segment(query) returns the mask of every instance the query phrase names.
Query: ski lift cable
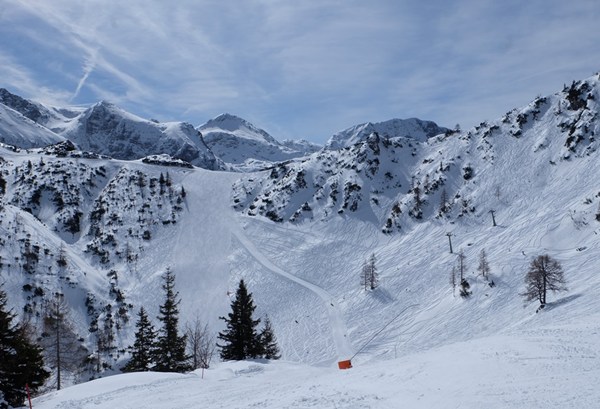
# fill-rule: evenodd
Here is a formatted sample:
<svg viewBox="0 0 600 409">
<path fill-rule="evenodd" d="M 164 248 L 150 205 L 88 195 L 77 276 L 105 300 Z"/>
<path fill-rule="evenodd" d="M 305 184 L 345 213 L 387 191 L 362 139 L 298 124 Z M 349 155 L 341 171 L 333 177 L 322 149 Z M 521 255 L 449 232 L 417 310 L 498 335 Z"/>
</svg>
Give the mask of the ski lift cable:
<svg viewBox="0 0 600 409">
<path fill-rule="evenodd" d="M 388 322 L 378 331 L 350 358 L 350 360 L 354 359 L 354 357 L 364 350 L 368 344 L 372 342 L 374 338 L 382 332 L 394 321 L 410 308 L 418 306 L 420 304 L 412 304 L 414 305 L 410 305 L 405 308 Z"/>
</svg>

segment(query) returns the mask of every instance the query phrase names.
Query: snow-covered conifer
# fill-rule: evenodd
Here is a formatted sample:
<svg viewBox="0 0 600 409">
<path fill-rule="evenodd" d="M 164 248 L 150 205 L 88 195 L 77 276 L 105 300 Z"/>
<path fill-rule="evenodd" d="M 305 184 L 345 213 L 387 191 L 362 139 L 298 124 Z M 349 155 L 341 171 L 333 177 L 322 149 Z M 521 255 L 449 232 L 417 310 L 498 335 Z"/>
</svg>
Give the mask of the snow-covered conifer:
<svg viewBox="0 0 600 409">
<path fill-rule="evenodd" d="M 237 289 L 235 297 L 231 304 L 232 311 L 225 317 L 219 317 L 226 322 L 227 328 L 218 334 L 218 339 L 222 340 L 224 344 L 217 344 L 221 350 L 220 355 L 223 360 L 242 360 L 250 358 L 256 358 L 260 356 L 262 352 L 261 343 L 261 338 L 256 329 L 261 319 L 253 319 L 252 315 L 256 307 L 252 298 L 252 294 L 248 292 L 247 288 L 243 280 L 241 280 Z"/>
<path fill-rule="evenodd" d="M 263 329 L 260 334 L 261 341 L 262 347 L 262 354 L 263 358 L 275 360 L 280 358 L 280 352 L 274 332 L 270 319 L 266 316 L 264 321 L 264 325 Z"/>
<path fill-rule="evenodd" d="M 131 353 L 131 358 L 122 370 L 126 372 L 138 372 L 151 370 L 153 366 L 153 360 L 156 354 L 155 352 L 156 344 L 156 332 L 152 324 L 149 319 L 144 307 L 141 307 L 138 314 L 138 320 L 136 323 L 136 327 L 135 340 L 133 346 L 130 347 Z"/>
<path fill-rule="evenodd" d="M 158 340 L 156 346 L 156 361 L 155 370 L 163 372 L 185 372 L 190 370 L 189 358 L 186 354 L 186 335 L 179 335 L 178 321 L 179 313 L 178 306 L 180 302 L 178 298 L 178 292 L 175 291 L 175 276 L 168 267 L 163 277 L 164 283 L 162 288 L 165 292 L 165 300 L 164 304 L 160 306 L 160 314 L 158 318 L 162 323 L 162 328 L 159 329 Z"/>
<path fill-rule="evenodd" d="M 25 384 L 28 383 L 31 390 L 35 391 L 40 388 L 50 374 L 45 370 L 41 348 L 30 341 L 23 327 L 19 324 L 14 323 L 15 317 L 8 308 L 6 293 L 0 289 L 0 408 L 23 406 L 26 397 Z"/>
</svg>

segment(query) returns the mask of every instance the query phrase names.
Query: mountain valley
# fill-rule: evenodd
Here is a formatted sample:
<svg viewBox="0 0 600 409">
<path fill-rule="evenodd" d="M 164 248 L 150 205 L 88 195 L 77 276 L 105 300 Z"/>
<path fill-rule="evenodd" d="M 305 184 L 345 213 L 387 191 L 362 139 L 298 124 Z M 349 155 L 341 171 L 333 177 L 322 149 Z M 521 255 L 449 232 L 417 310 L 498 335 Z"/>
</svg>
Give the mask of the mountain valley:
<svg viewBox="0 0 600 409">
<path fill-rule="evenodd" d="M 360 124 L 335 134 L 323 147 L 304 141 L 280 142 L 263 130 L 236 116 L 224 114 L 197 127 L 181 122 L 164 123 L 143 119 L 104 101 L 87 108 L 51 108 L 0 90 L 0 279 L 15 311 L 36 328 L 41 328 L 45 309 L 56 294 L 64 296 L 75 331 L 83 348 L 106 364 L 98 374 L 94 365 L 72 375 L 71 384 L 116 373 L 127 356 L 126 348 L 133 342 L 135 314 L 142 305 L 154 318 L 162 301 L 161 276 L 169 268 L 177 277 L 182 324 L 201 319 L 214 333 L 221 330 L 236 284 L 243 278 L 256 300 L 258 317 L 271 319 L 282 353 L 282 371 L 294 371 L 295 364 L 329 369 L 342 359 L 352 359 L 354 369 L 365 368 L 372 383 L 379 372 L 394 379 L 416 379 L 393 371 L 394 362 L 402 362 L 423 383 L 428 372 L 439 373 L 434 357 L 456 367 L 475 371 L 468 360 L 483 361 L 499 354 L 490 376 L 505 376 L 518 367 L 517 378 L 526 381 L 530 364 L 539 390 L 532 399 L 501 396 L 493 407 L 511 407 L 540 406 L 555 385 L 542 377 L 564 365 L 567 376 L 552 372 L 562 383 L 555 395 L 569 393 L 580 368 L 586 393 L 568 395 L 583 408 L 599 394 L 589 386 L 600 381 L 600 346 L 596 340 L 600 329 L 600 280 L 595 270 L 600 260 L 600 197 L 598 152 L 600 128 L 600 73 L 587 79 L 573 82 L 560 91 L 467 130 L 452 129 L 415 119 Z M 524 278 L 532 258 L 547 253 L 561 262 L 569 291 L 550 294 L 550 302 L 539 312 L 536 302 L 523 302 Z M 375 289 L 366 290 L 361 282 L 362 267 L 374 254 L 380 281 Z M 450 281 L 461 255 L 471 294 L 464 298 Z M 477 264 L 483 249 L 492 270 L 487 277 L 480 274 Z M 261 367 L 232 368 L 242 374 L 274 370 Z M 99 349 L 99 335 L 110 338 L 109 346 Z M 472 394 L 488 390 L 489 379 Z M 360 389 L 361 380 L 351 378 L 352 385 Z M 365 390 L 366 402 L 377 401 Z"/>
</svg>

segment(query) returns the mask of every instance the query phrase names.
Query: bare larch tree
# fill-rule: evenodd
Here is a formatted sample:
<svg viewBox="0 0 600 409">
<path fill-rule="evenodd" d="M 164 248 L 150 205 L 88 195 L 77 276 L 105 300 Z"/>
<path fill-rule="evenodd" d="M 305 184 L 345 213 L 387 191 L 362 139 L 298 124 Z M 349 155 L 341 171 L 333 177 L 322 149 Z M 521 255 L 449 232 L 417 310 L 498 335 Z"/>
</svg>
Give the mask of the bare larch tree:
<svg viewBox="0 0 600 409">
<path fill-rule="evenodd" d="M 525 278 L 526 291 L 522 294 L 528 302 L 537 298 L 540 302 L 540 307 L 543 308 L 546 303 L 546 296 L 548 290 L 555 292 L 567 290 L 562 267 L 558 261 L 546 254 L 538 256 L 532 260 Z"/>
</svg>

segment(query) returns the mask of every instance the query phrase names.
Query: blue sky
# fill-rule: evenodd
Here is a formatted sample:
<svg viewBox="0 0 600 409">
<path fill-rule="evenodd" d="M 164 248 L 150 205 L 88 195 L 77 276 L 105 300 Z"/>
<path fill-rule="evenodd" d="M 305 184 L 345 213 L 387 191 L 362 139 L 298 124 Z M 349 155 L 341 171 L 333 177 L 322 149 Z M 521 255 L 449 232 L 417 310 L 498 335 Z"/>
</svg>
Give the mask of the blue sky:
<svg viewBox="0 0 600 409">
<path fill-rule="evenodd" d="M 181 120 L 198 125 L 223 112 L 236 114 L 263 128 L 279 140 L 305 138 L 322 144 L 335 132 L 358 123 L 410 117 L 432 120 L 449 128 L 458 123 L 463 129 L 498 117 L 538 96 L 554 93 L 573 80 L 589 77 L 600 69 L 600 4 L 597 0 L 506 0 L 502 1 L 468 0 L 446 1 L 380 0 L 191 0 L 161 1 L 143 0 L 0 0 L 0 85 L 22 96 L 58 105 L 90 104 L 104 98 L 137 115 L 162 121 Z"/>
</svg>

